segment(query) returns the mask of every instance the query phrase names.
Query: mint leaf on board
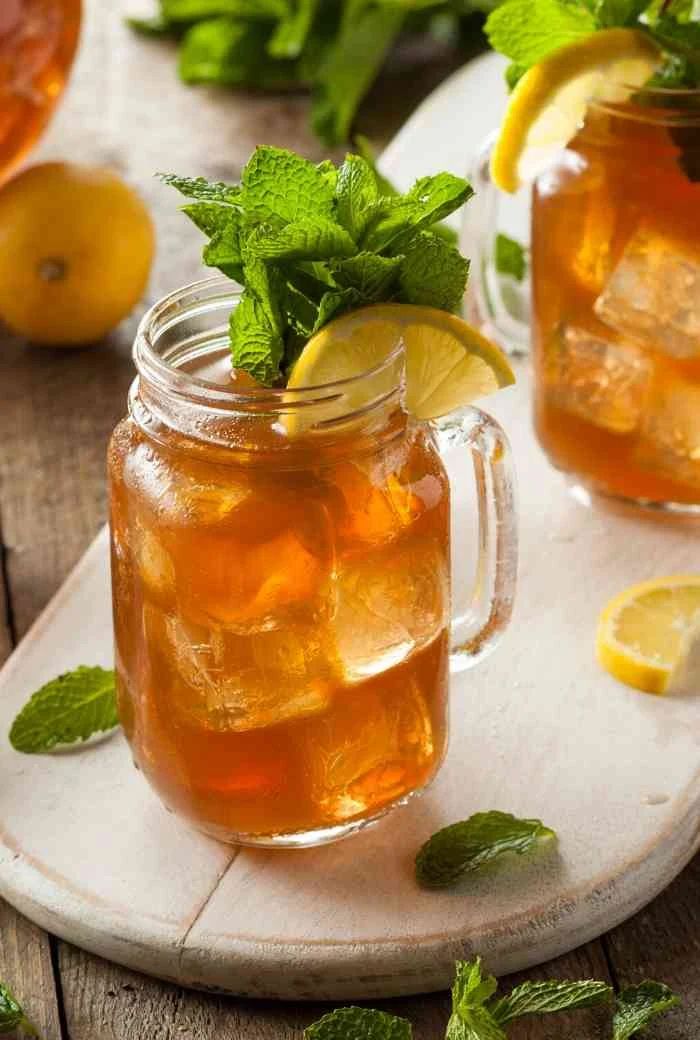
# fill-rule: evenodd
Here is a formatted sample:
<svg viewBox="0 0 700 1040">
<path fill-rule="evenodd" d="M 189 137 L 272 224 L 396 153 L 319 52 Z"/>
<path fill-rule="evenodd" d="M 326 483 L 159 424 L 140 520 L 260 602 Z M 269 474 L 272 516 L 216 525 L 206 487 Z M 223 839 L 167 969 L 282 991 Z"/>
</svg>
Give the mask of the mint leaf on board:
<svg viewBox="0 0 700 1040">
<path fill-rule="evenodd" d="M 613 992 L 607 983 L 592 980 L 582 981 L 554 981 L 526 982 L 514 988 L 511 993 L 492 1002 L 489 1007 L 491 1014 L 501 1027 L 515 1019 L 528 1015 L 543 1014 L 567 1011 L 594 1006 L 610 1000 Z"/>
<path fill-rule="evenodd" d="M 506 235 L 497 233 L 494 244 L 494 262 L 497 273 L 512 277 L 520 283 L 524 278 L 527 270 L 526 250 L 520 243 Z"/>
<path fill-rule="evenodd" d="M 446 887 L 456 883 L 472 872 L 508 853 L 522 855 L 534 849 L 538 844 L 556 841 L 556 834 L 536 819 L 519 819 L 511 814 L 495 811 L 477 813 L 465 821 L 448 826 L 434 834 L 422 847 L 416 857 L 416 876 L 421 885 L 431 888 Z"/>
<path fill-rule="evenodd" d="M 452 312 L 458 312 L 461 306 L 469 274 L 469 263 L 460 253 L 458 249 L 433 231 L 421 232 L 411 240 L 406 248 L 399 278 L 399 298 L 401 302 L 428 306 Z"/>
<path fill-rule="evenodd" d="M 304 1040 L 411 1040 L 412 1032 L 410 1022 L 382 1011 L 351 1006 L 333 1011 L 308 1027 L 304 1032 Z"/>
<path fill-rule="evenodd" d="M 20 1030 L 27 1035 L 36 1036 L 37 1032 L 35 1028 L 27 1018 L 22 1007 L 5 984 L 0 982 L 0 1034 L 14 1032 Z"/>
<path fill-rule="evenodd" d="M 95 734 L 113 729 L 118 725 L 114 672 L 97 667 L 80 666 L 72 672 L 66 673 L 42 686 L 30 699 L 14 720 L 9 735 L 10 742 L 17 752 L 40 753 L 49 751 L 57 745 L 67 745 L 86 740 Z"/>
<path fill-rule="evenodd" d="M 556 49 L 580 39 L 595 31 L 597 24 L 594 15 L 582 3 L 572 3 L 565 0 L 505 0 L 507 1 L 490 14 L 486 22 L 485 31 L 492 47 L 509 58 L 520 66 L 529 67 Z"/>
<path fill-rule="evenodd" d="M 658 1016 L 666 1013 L 680 1003 L 679 997 L 666 985 L 651 981 L 645 981 L 640 984 L 626 988 L 617 996 L 613 1020 L 613 1040 L 627 1040 L 646 1028 Z"/>
<path fill-rule="evenodd" d="M 346 140 L 358 106 L 373 82 L 400 30 L 406 14 L 401 5 L 385 6 L 369 0 L 345 0 L 338 30 L 333 44 L 315 72 L 312 111 L 311 117 L 314 130 L 327 145 L 335 145 Z"/>
</svg>

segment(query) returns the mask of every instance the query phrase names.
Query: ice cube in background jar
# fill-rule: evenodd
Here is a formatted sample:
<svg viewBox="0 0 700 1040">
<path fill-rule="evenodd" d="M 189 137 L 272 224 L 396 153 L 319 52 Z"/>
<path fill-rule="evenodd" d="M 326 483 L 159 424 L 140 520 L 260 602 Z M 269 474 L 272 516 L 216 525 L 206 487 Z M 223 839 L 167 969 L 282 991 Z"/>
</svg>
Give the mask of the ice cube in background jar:
<svg viewBox="0 0 700 1040">
<path fill-rule="evenodd" d="M 606 324 L 622 333 L 643 341 L 653 349 L 678 359 L 700 357 L 700 250 L 647 228 L 640 228 L 627 245 L 621 258 L 594 306 L 597 314 Z"/>
<path fill-rule="evenodd" d="M 653 389 L 641 428 L 635 460 L 641 468 L 653 471 L 679 483 L 700 488 L 700 385 L 688 382 L 672 374 L 660 377 Z"/>
<path fill-rule="evenodd" d="M 643 350 L 633 344 L 617 342 L 576 327 L 563 326 L 558 331 L 547 358 L 547 393 L 552 403 L 596 426 L 614 433 L 629 434 L 636 430 L 641 419 L 651 382 L 653 365 Z"/>
<path fill-rule="evenodd" d="M 414 651 L 428 645 L 447 626 L 449 607 L 447 561 L 437 538 L 402 538 L 392 545 L 348 557 L 339 561 L 336 576 L 336 604 L 333 622 L 334 638 L 345 681 L 353 683 L 377 675 L 398 664 Z"/>
</svg>

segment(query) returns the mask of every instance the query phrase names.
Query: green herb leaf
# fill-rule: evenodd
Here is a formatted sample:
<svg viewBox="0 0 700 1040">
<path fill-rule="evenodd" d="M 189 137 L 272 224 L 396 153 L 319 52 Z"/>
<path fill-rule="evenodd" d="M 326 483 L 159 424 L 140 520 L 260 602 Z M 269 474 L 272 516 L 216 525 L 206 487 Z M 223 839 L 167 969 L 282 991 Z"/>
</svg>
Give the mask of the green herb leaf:
<svg viewBox="0 0 700 1040">
<path fill-rule="evenodd" d="M 527 1015 L 552 1013 L 594 1006 L 609 1000 L 612 996 L 612 989 L 606 983 L 592 980 L 583 981 L 554 981 L 526 982 L 516 987 L 506 996 L 492 1002 L 489 1009 L 494 1019 L 502 1026 L 513 1020 Z"/>
<path fill-rule="evenodd" d="M 404 260 L 402 256 L 390 258 L 363 251 L 356 256 L 336 262 L 332 266 L 334 278 L 341 287 L 355 289 L 367 303 L 383 301 L 389 299 L 396 284 L 401 266 Z"/>
<path fill-rule="evenodd" d="M 316 322 L 312 330 L 313 334 L 333 319 L 350 310 L 362 305 L 366 302 L 358 291 L 353 288 L 330 291 L 323 296 L 320 303 Z"/>
<path fill-rule="evenodd" d="M 506 1036 L 485 1005 L 497 990 L 497 981 L 492 975 L 483 976 L 481 958 L 468 962 L 457 962 L 455 982 L 452 988 L 452 1012 L 446 1031 L 446 1040 L 506 1040 Z"/>
<path fill-rule="evenodd" d="M 212 236 L 226 229 L 231 222 L 233 214 L 238 213 L 232 207 L 215 202 L 195 202 L 182 207 L 182 210 L 198 228 L 208 236 Z"/>
<path fill-rule="evenodd" d="M 508 0 L 488 16 L 485 28 L 488 39 L 494 49 L 504 54 L 520 66 L 529 67 L 553 51 L 588 35 L 596 29 L 596 21 L 592 13 L 581 4 L 568 2 L 564 0 Z"/>
<path fill-rule="evenodd" d="M 411 1040 L 412 1032 L 410 1022 L 382 1011 L 351 1006 L 333 1011 L 308 1027 L 304 1033 L 305 1040 Z"/>
<path fill-rule="evenodd" d="M 172 35 L 173 31 L 173 24 L 159 14 L 149 18 L 130 17 L 125 20 L 131 29 L 141 35 L 155 38 Z"/>
<path fill-rule="evenodd" d="M 278 379 L 279 367 L 284 354 L 284 344 L 280 334 L 269 320 L 264 308 L 252 294 L 245 294 L 231 315 L 230 328 L 233 367 L 243 369 L 264 385 L 271 385 Z"/>
<path fill-rule="evenodd" d="M 405 16 L 405 10 L 400 6 L 388 7 L 375 4 L 372 0 L 346 0 L 335 41 L 316 70 L 312 118 L 312 125 L 325 144 L 334 145 L 346 140 L 358 106 L 376 77 L 389 49 L 399 32 Z"/>
<path fill-rule="evenodd" d="M 26 1035 L 37 1036 L 36 1029 L 28 1020 L 21 1006 L 6 985 L 0 982 L 0 1034 L 13 1032 L 20 1028 Z"/>
<path fill-rule="evenodd" d="M 264 88 L 274 88 L 295 79 L 293 64 L 272 60 L 268 54 L 269 26 L 266 22 L 222 17 L 197 22 L 185 33 L 180 47 L 178 68 L 181 79 L 187 83 L 212 83 L 233 86 L 249 85 Z"/>
<path fill-rule="evenodd" d="M 8 739 L 16 751 L 27 753 L 47 752 L 57 745 L 64 745 L 86 740 L 96 733 L 107 731 L 118 725 L 114 671 L 82 666 L 47 683 L 32 696 L 13 722 Z"/>
<path fill-rule="evenodd" d="M 162 14 L 171 21 L 193 21 L 212 18 L 218 16 L 226 16 L 245 19 L 274 19 L 285 16 L 288 10 L 288 0 L 161 0 Z"/>
<path fill-rule="evenodd" d="M 422 232 L 411 240 L 406 249 L 399 276 L 400 298 L 402 302 L 424 305 L 455 312 L 460 309 L 469 273 L 469 263 L 460 253 L 458 249 L 434 232 Z"/>
<path fill-rule="evenodd" d="M 333 221 L 322 218 L 316 218 L 312 221 L 291 222 L 278 231 L 261 224 L 248 239 L 247 248 L 259 258 L 266 260 L 318 260 L 352 256 L 358 251 L 355 243 L 346 230 Z"/>
<path fill-rule="evenodd" d="M 644 1029 L 658 1016 L 664 1014 L 680 1003 L 679 998 L 666 985 L 651 981 L 645 981 L 640 984 L 626 988 L 618 995 L 613 1020 L 613 1040 L 627 1040 Z"/>
<path fill-rule="evenodd" d="M 496 271 L 502 275 L 510 276 L 520 282 L 524 279 L 527 269 L 526 253 L 524 248 L 518 241 L 500 233 L 496 235 L 494 247 L 494 260 Z"/>
<path fill-rule="evenodd" d="M 476 814 L 465 821 L 451 825 L 437 832 L 421 849 L 416 858 L 416 873 L 418 881 L 426 887 L 446 887 L 459 881 L 467 874 L 476 870 L 507 853 L 523 854 L 528 852 L 540 843 L 556 840 L 555 833 L 543 825 L 540 820 L 519 819 L 511 814 L 495 811 Z"/>
<path fill-rule="evenodd" d="M 238 219 L 231 219 L 219 230 L 214 232 L 209 242 L 203 249 L 203 261 L 207 266 L 216 268 L 228 277 L 241 283 L 244 277 L 240 235 L 240 225 Z"/>
<path fill-rule="evenodd" d="M 327 164 L 317 166 L 292 152 L 269 146 L 261 146 L 256 149 L 243 172 L 241 201 L 249 220 L 261 222 L 268 222 L 274 226 L 291 222 L 308 220 L 315 217 L 331 219 L 334 214 L 334 178 L 329 177 Z"/>
<path fill-rule="evenodd" d="M 506 68 L 505 75 L 506 83 L 509 91 L 512 91 L 523 76 L 528 71 L 527 66 L 513 62 Z"/>
<path fill-rule="evenodd" d="M 337 207 L 336 213 L 338 222 L 357 240 L 363 234 L 369 215 L 379 198 L 377 178 L 374 170 L 362 157 L 355 155 L 348 155 L 338 172 L 335 192 Z"/>
<path fill-rule="evenodd" d="M 203 202 L 212 202 L 236 204 L 240 202 L 241 188 L 236 185 L 228 185 L 222 182 L 210 182 L 204 177 L 192 178 L 160 173 L 155 175 L 165 184 L 178 190 L 183 196 Z"/>
<path fill-rule="evenodd" d="M 367 138 L 363 135 L 357 134 L 354 139 L 355 146 L 359 154 L 371 168 L 376 180 L 378 192 L 379 196 L 390 197 L 395 196 L 400 194 L 398 190 L 381 172 L 378 168 L 376 162 L 376 156 L 373 147 Z"/>
<path fill-rule="evenodd" d="M 407 241 L 418 231 L 429 227 L 455 211 L 470 198 L 473 192 L 468 182 L 449 173 L 443 173 L 435 176 L 420 178 L 406 196 L 399 196 L 389 199 L 381 199 L 375 208 L 376 212 L 370 219 L 366 232 L 361 241 L 361 248 L 377 252 L 401 252 Z"/>
<path fill-rule="evenodd" d="M 641 14 L 645 11 L 649 4 L 649 0 L 595 0 L 592 10 L 599 28 L 623 27 L 634 25 Z"/>
<path fill-rule="evenodd" d="M 297 0 L 292 9 L 283 17 L 268 44 L 268 53 L 275 58 L 285 58 L 290 59 L 297 58 L 301 53 L 309 35 L 315 15 L 321 0 Z"/>
</svg>

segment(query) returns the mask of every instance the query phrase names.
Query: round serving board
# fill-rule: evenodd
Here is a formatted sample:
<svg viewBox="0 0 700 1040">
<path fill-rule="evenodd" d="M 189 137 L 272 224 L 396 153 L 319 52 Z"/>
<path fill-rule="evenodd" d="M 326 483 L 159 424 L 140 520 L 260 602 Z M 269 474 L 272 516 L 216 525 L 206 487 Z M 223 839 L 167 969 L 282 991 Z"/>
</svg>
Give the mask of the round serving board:
<svg viewBox="0 0 700 1040">
<path fill-rule="evenodd" d="M 479 952 L 499 975 L 547 960 L 611 928 L 651 899 L 682 869 L 700 843 L 700 697 L 656 698 L 625 689 L 598 669 L 593 651 L 596 616 L 603 603 L 624 586 L 654 575 L 698 568 L 698 528 L 661 527 L 643 519 L 590 511 L 575 503 L 538 448 L 531 433 L 526 366 L 520 366 L 518 385 L 487 404 L 510 433 L 519 474 L 521 554 L 519 589 L 512 624 L 496 654 L 453 682 L 451 747 L 445 767 L 429 793 L 345 843 L 312 851 L 263 852 L 219 846 L 164 811 L 134 767 L 121 734 L 78 750 L 34 758 L 14 753 L 4 736 L 0 741 L 0 893 L 40 926 L 87 949 L 139 970 L 190 985 L 247 995 L 299 999 L 362 999 L 440 989 L 450 985 L 455 959 Z M 110 665 L 112 654 L 107 545 L 104 531 L 0 675 L 0 731 L 4 734 L 28 695 L 45 681 L 80 663 Z M 449 168 L 461 174 L 480 139 L 497 123 L 504 99 L 501 58 L 480 58 L 445 84 L 423 105 L 382 157 L 383 170 L 405 188 L 419 174 Z M 449 892 L 424 892 L 414 883 L 413 860 L 417 848 L 436 828 L 490 808 L 541 818 L 559 833 L 559 847 L 544 856 L 512 861 Z M 452 458 L 454 478 L 456 589 L 461 594 L 474 557 L 473 501 L 468 459 Z"/>
<path fill-rule="evenodd" d="M 34 757 L 16 754 L 4 738 L 0 744 L 0 891 L 12 904 L 49 931 L 125 965 L 189 985 L 265 997 L 355 999 L 425 991 L 449 986 L 455 959 L 480 952 L 495 973 L 505 973 L 549 959 L 598 935 L 639 909 L 678 873 L 700 843 L 700 697 L 658 698 L 625 689 L 598 669 L 592 648 L 599 606 L 623 586 L 656 574 L 698 567 L 697 532 L 584 509 L 573 501 L 538 449 L 530 431 L 527 377 L 522 370 L 519 386 L 495 399 L 493 409 L 511 434 L 520 477 L 521 565 L 516 611 L 509 631 L 493 656 L 453 682 L 451 745 L 446 765 L 430 792 L 349 841 L 311 851 L 236 851 L 204 838 L 163 809 L 136 770 L 121 734 L 74 752 Z M 81 662 L 109 664 L 111 654 L 107 544 L 104 532 L 8 664 L 0 680 L 0 729 L 4 732 L 30 692 L 56 674 Z M 433 830 L 491 807 L 542 819 L 560 835 L 557 852 L 505 864 L 448 892 L 418 889 L 412 872 L 414 852 Z M 469 484 L 455 480 L 455 511 L 468 513 Z M 455 556 L 466 558 L 456 537 Z M 466 559 L 475 541 L 469 530 Z"/>
</svg>

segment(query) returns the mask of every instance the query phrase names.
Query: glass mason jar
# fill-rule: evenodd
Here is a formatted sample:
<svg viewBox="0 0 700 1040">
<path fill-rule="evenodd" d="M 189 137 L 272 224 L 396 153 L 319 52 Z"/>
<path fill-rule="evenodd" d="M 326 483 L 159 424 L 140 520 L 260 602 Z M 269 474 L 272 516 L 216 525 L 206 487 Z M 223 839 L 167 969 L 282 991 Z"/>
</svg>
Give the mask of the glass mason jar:
<svg viewBox="0 0 700 1040">
<path fill-rule="evenodd" d="M 700 514 L 700 91 L 614 89 L 614 99 L 590 102 L 582 127 L 566 148 L 554 156 L 534 181 L 531 194 L 531 328 L 533 352 L 535 426 L 540 443 L 553 464 L 567 475 L 582 499 L 596 494 L 663 511 Z M 486 157 L 482 156 L 476 175 L 493 211 L 484 217 L 480 235 L 482 257 L 493 235 L 496 197 L 488 181 Z M 508 328 L 501 310 L 490 323 L 499 332 Z"/>
<path fill-rule="evenodd" d="M 450 647 L 450 498 L 434 428 L 410 419 L 402 407 L 404 359 L 401 343 L 387 360 L 359 378 L 306 390 L 268 390 L 231 376 L 227 318 L 239 299 L 230 282 L 216 278 L 178 291 L 154 306 L 140 324 L 134 353 L 138 374 L 129 396 L 129 416 L 118 425 L 110 445 L 112 568 L 119 712 L 136 761 L 167 806 L 218 839 L 249 844 L 303 846 L 334 840 L 362 827 L 428 784 L 440 767 L 447 741 L 447 688 Z M 492 419 L 470 408 L 440 433 L 446 445 L 462 445 L 474 459 L 480 514 L 477 591 L 457 624 L 456 668 L 467 667 L 490 649 L 509 620 L 515 579 L 515 520 L 506 436 Z"/>
<path fill-rule="evenodd" d="M 6 178 L 33 145 L 45 127 L 64 89 L 77 45 L 81 15 L 81 0 L 0 0 L 0 183 Z"/>
</svg>

